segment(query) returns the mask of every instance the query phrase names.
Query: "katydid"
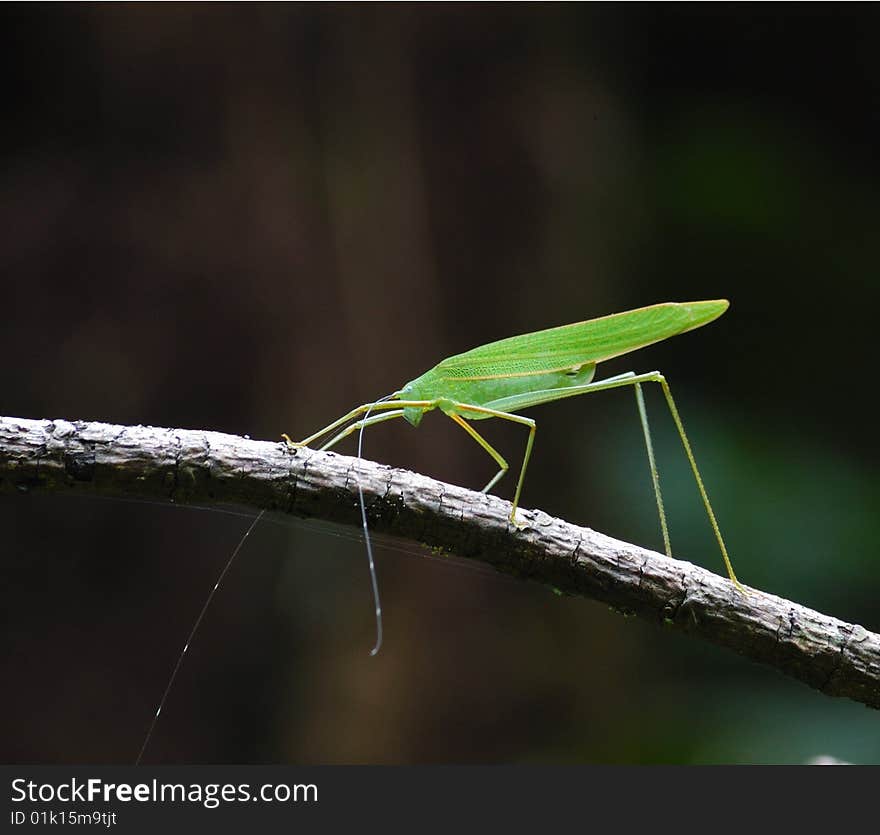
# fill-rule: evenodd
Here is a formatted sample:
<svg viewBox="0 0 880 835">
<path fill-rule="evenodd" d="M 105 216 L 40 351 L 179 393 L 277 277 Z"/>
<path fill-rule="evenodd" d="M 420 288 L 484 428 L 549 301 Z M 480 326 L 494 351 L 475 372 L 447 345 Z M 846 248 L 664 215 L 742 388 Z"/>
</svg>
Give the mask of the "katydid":
<svg viewBox="0 0 880 835">
<path fill-rule="evenodd" d="M 330 434 L 331 438 L 319 449 L 326 450 L 359 429 L 358 460 L 362 454 L 363 428 L 401 416 L 416 427 L 428 411 L 439 409 L 463 429 L 491 456 L 500 469 L 482 490 L 487 493 L 510 468 L 505 459 L 467 422 L 492 418 L 504 419 L 528 427 L 528 437 L 509 518 L 516 529 L 523 527 L 516 514 L 537 427 L 534 420 L 517 413 L 523 409 L 564 398 L 632 385 L 644 437 L 666 555 L 672 556 L 670 541 L 641 383 L 654 382 L 661 386 L 688 460 L 731 581 L 738 590 L 745 591 L 737 579 L 666 377 L 657 371 L 639 374 L 628 372 L 593 382 L 597 364 L 709 323 L 724 313 L 730 304 L 725 299 L 679 303 L 663 303 L 496 341 L 448 358 L 386 397 L 358 407 L 298 443 L 283 435 L 290 447 L 302 447 Z M 248 535 L 264 514 L 259 512 L 229 558 L 199 614 L 169 680 L 136 761 L 140 763 L 187 650 L 215 593 Z M 371 654 L 376 655 L 382 644 L 381 608 L 361 483 L 357 483 L 376 612 L 377 640 Z"/>
<path fill-rule="evenodd" d="M 651 382 L 660 384 L 682 443 L 730 579 L 737 589 L 741 590 L 668 383 L 659 371 L 638 374 L 629 372 L 593 382 L 597 364 L 709 323 L 727 311 L 729 301 L 718 300 L 659 304 L 499 340 L 447 358 L 388 397 L 360 406 L 297 443 L 283 436 L 292 447 L 304 447 L 327 435 L 332 437 L 319 448 L 326 451 L 353 432 L 380 422 L 402 417 L 416 427 L 427 412 L 438 408 L 473 438 L 498 465 L 499 470 L 482 490 L 488 493 L 509 469 L 507 462 L 469 422 L 497 417 L 528 427 L 528 435 L 509 519 L 516 528 L 522 527 L 516 514 L 537 428 L 534 419 L 517 414 L 523 409 L 569 397 L 632 385 L 644 437 L 666 555 L 672 555 L 667 523 L 641 384 Z M 378 638 L 373 655 L 381 645 L 381 614 L 361 492 L 362 513 L 376 604 Z"/>
</svg>

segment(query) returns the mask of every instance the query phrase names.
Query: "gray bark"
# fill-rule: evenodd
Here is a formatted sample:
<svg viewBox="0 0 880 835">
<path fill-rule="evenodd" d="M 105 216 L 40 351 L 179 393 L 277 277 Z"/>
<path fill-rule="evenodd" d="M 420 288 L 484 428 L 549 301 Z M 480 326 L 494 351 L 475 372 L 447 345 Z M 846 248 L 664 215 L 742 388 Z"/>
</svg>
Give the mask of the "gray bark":
<svg viewBox="0 0 880 835">
<path fill-rule="evenodd" d="M 618 610 L 702 638 L 773 667 L 830 696 L 843 696 L 880 709 L 880 635 L 754 588 L 743 596 L 729 581 L 706 570 L 534 511 L 522 511 L 527 527 L 518 531 L 508 522 L 509 502 L 437 481 L 415 473 L 328 452 L 289 449 L 285 443 L 262 442 L 216 432 L 114 425 L 97 422 L 0 418 L 0 493 L 16 490 L 91 491 L 111 495 L 145 497 L 179 503 L 230 503 L 359 526 L 357 482 L 362 484 L 372 530 L 411 539 L 465 557 L 483 560 L 503 571 L 611 605 Z"/>
</svg>

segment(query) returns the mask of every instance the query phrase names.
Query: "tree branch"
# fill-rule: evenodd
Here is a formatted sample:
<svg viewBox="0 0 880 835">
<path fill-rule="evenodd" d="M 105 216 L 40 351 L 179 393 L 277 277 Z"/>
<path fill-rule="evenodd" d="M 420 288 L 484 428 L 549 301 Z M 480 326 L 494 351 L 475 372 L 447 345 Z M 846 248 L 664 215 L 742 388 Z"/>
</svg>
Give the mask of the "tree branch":
<svg viewBox="0 0 880 835">
<path fill-rule="evenodd" d="M 621 611 L 698 636 L 773 667 L 826 694 L 849 698 L 880 709 L 880 635 L 769 594 L 750 589 L 747 595 L 739 594 L 728 580 L 697 567 L 534 511 L 523 511 L 529 527 L 517 532 L 508 522 L 508 502 L 366 460 L 358 466 L 355 458 L 305 449 L 292 450 L 282 443 L 261 442 L 216 432 L 0 417 L 0 493 L 15 490 L 89 491 L 112 495 L 134 495 L 178 503 L 233 502 L 280 512 L 358 525 L 357 481 L 363 486 L 372 530 L 396 535 L 489 563 L 503 571 L 550 585 L 564 592 L 599 600 Z"/>
</svg>

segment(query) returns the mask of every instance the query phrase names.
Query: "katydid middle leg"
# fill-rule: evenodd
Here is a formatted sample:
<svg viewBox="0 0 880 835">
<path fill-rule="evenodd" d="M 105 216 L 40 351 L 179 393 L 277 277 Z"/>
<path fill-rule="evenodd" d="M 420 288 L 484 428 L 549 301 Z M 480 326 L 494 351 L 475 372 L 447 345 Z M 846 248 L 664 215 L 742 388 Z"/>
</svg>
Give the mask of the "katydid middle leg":
<svg viewBox="0 0 880 835">
<path fill-rule="evenodd" d="M 533 446 L 536 428 L 536 424 L 533 419 L 519 415 L 471 404 L 455 403 L 456 409 L 460 411 L 469 411 L 518 423 L 529 427 L 529 433 L 520 473 L 511 509 L 510 520 L 516 527 L 522 527 L 516 520 L 516 513 L 526 470 Z M 485 488 L 483 492 L 487 492 L 504 474 L 507 470 L 505 460 L 471 427 L 467 426 L 460 423 L 496 461 L 502 468 Z"/>
<path fill-rule="evenodd" d="M 500 468 L 496 474 L 480 492 L 488 493 L 495 484 L 505 475 L 509 468 L 509 466 L 504 458 L 474 428 L 470 426 L 466 420 L 457 414 L 453 413 L 447 415 L 468 433 L 493 459 Z"/>
</svg>

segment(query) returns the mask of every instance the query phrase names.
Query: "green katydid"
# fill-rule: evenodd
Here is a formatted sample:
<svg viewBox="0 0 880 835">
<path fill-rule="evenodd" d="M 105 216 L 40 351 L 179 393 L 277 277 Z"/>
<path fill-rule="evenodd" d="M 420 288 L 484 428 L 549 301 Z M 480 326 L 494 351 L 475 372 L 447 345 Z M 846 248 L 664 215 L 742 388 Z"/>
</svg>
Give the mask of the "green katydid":
<svg viewBox="0 0 880 835">
<path fill-rule="evenodd" d="M 283 436 L 292 447 L 302 447 L 335 432 L 319 449 L 327 450 L 352 433 L 383 421 L 401 417 L 417 427 L 427 411 L 439 409 L 469 434 L 489 454 L 500 469 L 482 490 L 487 493 L 509 469 L 507 462 L 467 421 L 497 418 L 525 425 L 529 432 L 509 520 L 520 528 L 516 513 L 536 431 L 536 421 L 517 413 L 523 409 L 569 397 L 626 386 L 634 389 L 645 442 L 666 553 L 671 557 L 671 546 L 641 384 L 654 381 L 661 386 L 683 446 L 731 581 L 741 590 L 668 383 L 660 372 L 624 373 L 594 383 L 596 364 L 707 324 L 723 314 L 729 306 L 727 299 L 680 303 L 663 303 L 496 341 L 446 359 L 384 399 L 360 406 L 297 443 Z M 374 655 L 381 643 L 381 615 L 361 493 L 363 519 L 376 604 L 378 638 Z"/>
<path fill-rule="evenodd" d="M 725 299 L 682 303 L 664 303 L 493 342 L 448 358 L 385 398 L 360 406 L 296 444 L 286 435 L 282 436 L 291 447 L 302 447 L 339 429 L 320 449 L 328 449 L 359 429 L 358 459 L 361 455 L 364 427 L 402 416 L 416 427 L 428 411 L 440 409 L 471 436 L 494 460 L 500 469 L 482 490 L 487 493 L 510 468 L 505 460 L 467 421 L 498 418 L 524 425 L 530 430 L 510 514 L 511 524 L 520 529 L 516 514 L 537 425 L 533 419 L 516 414 L 522 409 L 568 397 L 627 386 L 634 390 L 646 447 L 666 554 L 671 557 L 671 547 L 641 383 L 656 382 L 661 386 L 683 446 L 731 581 L 740 591 L 744 591 L 736 577 L 667 380 L 657 371 L 640 374 L 628 372 L 593 383 L 596 364 L 707 324 L 725 312 L 729 305 Z M 224 567 L 197 618 L 167 684 L 137 758 L 140 763 L 187 650 L 221 582 L 249 534 L 263 515 L 263 510 L 254 519 Z M 371 654 L 376 655 L 382 644 L 381 609 L 362 489 L 358 483 L 361 511 L 376 610 L 377 640 Z"/>
</svg>

